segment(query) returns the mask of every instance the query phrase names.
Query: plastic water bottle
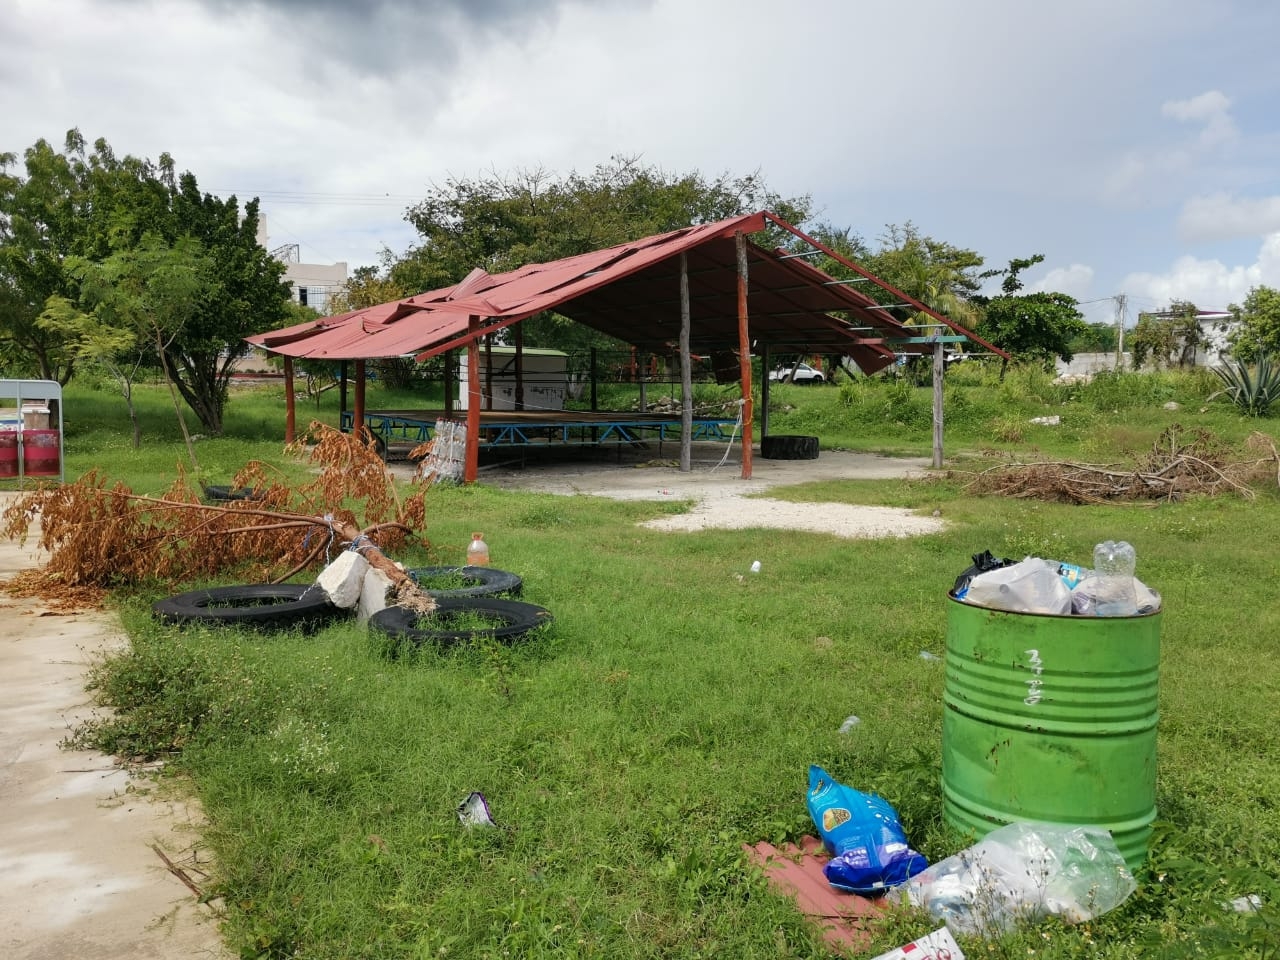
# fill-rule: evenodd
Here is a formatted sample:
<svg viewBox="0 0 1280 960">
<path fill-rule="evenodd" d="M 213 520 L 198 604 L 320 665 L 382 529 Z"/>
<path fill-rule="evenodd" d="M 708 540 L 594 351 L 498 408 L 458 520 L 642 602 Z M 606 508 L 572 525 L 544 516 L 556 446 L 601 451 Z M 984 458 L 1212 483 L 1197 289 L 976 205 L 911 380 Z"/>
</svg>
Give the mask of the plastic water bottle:
<svg viewBox="0 0 1280 960">
<path fill-rule="evenodd" d="M 467 564 L 473 566 L 489 566 L 489 549 L 480 532 L 475 532 L 467 549 Z"/>
<path fill-rule="evenodd" d="M 1134 576 L 1136 564 L 1136 552 L 1130 544 L 1124 541 L 1109 541 L 1097 544 L 1094 550 L 1094 571 L 1098 580 L 1095 611 L 1098 616 L 1134 616 L 1138 613 Z"/>
</svg>

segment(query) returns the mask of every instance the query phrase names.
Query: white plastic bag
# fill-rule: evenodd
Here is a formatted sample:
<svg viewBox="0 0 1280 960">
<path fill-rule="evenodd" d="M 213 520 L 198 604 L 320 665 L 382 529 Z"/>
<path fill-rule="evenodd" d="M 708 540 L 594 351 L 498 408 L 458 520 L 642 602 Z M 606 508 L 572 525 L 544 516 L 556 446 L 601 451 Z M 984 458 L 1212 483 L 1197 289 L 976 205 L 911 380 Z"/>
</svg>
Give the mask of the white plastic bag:
<svg viewBox="0 0 1280 960">
<path fill-rule="evenodd" d="M 1028 557 L 1021 562 L 978 574 L 970 582 L 964 601 L 976 605 L 1010 612 L 1064 615 L 1071 613 L 1071 591 L 1060 576 L 1057 565 L 1041 558 Z"/>
<path fill-rule="evenodd" d="M 995 936 L 1019 923 L 1054 914 L 1069 923 L 1083 922 L 1107 913 L 1133 893 L 1137 886 L 1109 832 L 1102 828 L 1034 823 L 1013 823 L 995 830 L 978 843 L 908 879 L 904 890 L 912 905 L 926 909 L 932 917 L 945 923 L 955 933 Z"/>
<path fill-rule="evenodd" d="M 1072 591 L 1072 612 L 1077 615 L 1090 616 L 1096 615 L 1098 599 L 1103 596 L 1109 585 L 1107 578 L 1098 577 L 1089 570 Z M 1132 615 L 1147 614 L 1160 610 L 1162 601 L 1159 593 L 1145 585 L 1142 581 L 1135 577 L 1132 582 L 1136 599 L 1136 609 Z"/>
</svg>

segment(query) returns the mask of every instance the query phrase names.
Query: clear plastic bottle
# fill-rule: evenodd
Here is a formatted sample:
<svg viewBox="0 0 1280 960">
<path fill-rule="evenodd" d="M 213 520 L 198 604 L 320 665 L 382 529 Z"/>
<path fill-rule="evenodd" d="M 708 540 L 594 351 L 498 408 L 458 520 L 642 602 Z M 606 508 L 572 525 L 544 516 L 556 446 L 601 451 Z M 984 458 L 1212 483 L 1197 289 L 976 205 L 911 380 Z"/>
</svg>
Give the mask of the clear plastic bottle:
<svg viewBox="0 0 1280 960">
<path fill-rule="evenodd" d="M 1105 541 L 1094 548 L 1094 570 L 1097 581 L 1095 613 L 1099 616 L 1135 616 L 1137 612 L 1136 590 L 1134 580 L 1136 564 L 1136 552 L 1128 542 Z"/>
<path fill-rule="evenodd" d="M 480 532 L 475 532 L 467 549 L 467 564 L 473 566 L 489 566 L 489 549 Z"/>
</svg>

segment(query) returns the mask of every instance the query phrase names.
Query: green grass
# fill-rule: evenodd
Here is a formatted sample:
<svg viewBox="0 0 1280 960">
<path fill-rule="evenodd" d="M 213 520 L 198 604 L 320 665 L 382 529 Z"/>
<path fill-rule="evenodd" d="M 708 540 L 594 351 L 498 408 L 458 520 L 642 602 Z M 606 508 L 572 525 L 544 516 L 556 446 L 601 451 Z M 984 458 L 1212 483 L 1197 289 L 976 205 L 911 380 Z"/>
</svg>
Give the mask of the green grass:
<svg viewBox="0 0 1280 960">
<path fill-rule="evenodd" d="M 973 957 L 1268 956 L 1261 945 L 1280 893 L 1280 738 L 1275 731 L 1280 611 L 1274 600 L 1280 496 L 1091 508 L 968 497 L 958 477 L 928 482 L 823 482 L 780 493 L 792 498 L 939 509 L 949 528 L 935 537 L 868 541 L 763 530 L 660 533 L 635 524 L 681 506 L 499 491 L 484 487 L 435 487 L 428 501 L 427 549 L 411 563 L 461 564 L 471 530 L 484 529 L 496 566 L 524 577 L 524 599 L 552 610 L 555 625 L 516 647 L 476 645 L 388 660 L 377 639 L 346 623 L 311 636 L 160 627 L 149 618 L 150 593 L 117 598 L 134 648 L 94 672 L 100 695 L 120 709 L 119 720 L 83 734 L 125 754 L 174 749 L 168 771 L 195 789 L 207 814 L 228 943 L 244 957 L 820 957 L 828 954 L 788 900 L 774 896 L 741 856 L 741 844 L 812 833 L 804 805 L 807 765 L 818 762 L 851 787 L 882 792 L 901 812 L 910 840 L 933 861 L 955 852 L 958 842 L 942 825 L 939 781 L 942 675 L 945 628 L 944 593 L 975 551 L 1086 562 L 1096 541 L 1123 537 L 1137 546 L 1140 577 L 1164 593 L 1157 804 L 1162 818 L 1138 894 L 1113 914 L 1078 928 L 1048 923 L 992 943 L 963 942 Z M 1007 385 L 956 377 L 959 405 L 949 449 L 1104 458 L 1145 450 L 1169 423 L 1210 427 L 1233 442 L 1276 421 L 1242 419 L 1179 382 L 1138 388 L 1183 398 L 1176 413 L 1151 402 L 1122 406 L 1127 389 L 1063 390 L 1033 377 Z M 774 431 L 818 433 L 823 445 L 924 454 L 930 430 L 912 411 L 929 393 L 879 385 L 850 405 L 845 387 L 777 388 Z M 164 488 L 182 451 L 158 401 L 148 420 L 145 459 L 112 442 L 122 423 L 99 396 L 67 391 L 69 476 L 93 463 L 143 489 Z M 228 412 L 229 439 L 201 441 L 201 457 L 230 470 L 237 454 L 281 464 L 279 388 L 236 395 Z M 992 419 L 1015 423 L 1060 410 L 1064 423 L 1015 444 L 990 437 Z M 927 921 L 893 914 L 875 931 L 874 954 L 930 930 Z M 487 795 L 498 830 L 461 828 L 454 810 L 472 789 Z M 1221 910 L 1220 902 L 1258 892 L 1268 908 L 1248 917 Z M 851 713 L 863 720 L 849 735 L 837 731 Z M 755 558 L 766 561 L 760 576 L 742 576 Z"/>
</svg>

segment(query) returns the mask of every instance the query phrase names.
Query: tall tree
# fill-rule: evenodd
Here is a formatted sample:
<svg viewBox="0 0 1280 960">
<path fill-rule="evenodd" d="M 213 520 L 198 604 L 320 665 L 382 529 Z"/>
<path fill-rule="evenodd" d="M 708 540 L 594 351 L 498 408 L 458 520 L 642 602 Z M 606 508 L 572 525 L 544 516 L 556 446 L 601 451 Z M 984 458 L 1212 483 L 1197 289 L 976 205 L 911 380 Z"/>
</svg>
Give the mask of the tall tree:
<svg viewBox="0 0 1280 960">
<path fill-rule="evenodd" d="M 119 159 L 105 140 L 99 139 L 89 151 L 79 131 L 71 130 L 61 153 L 41 139 L 24 154 L 25 177 L 8 172 L 14 155 L 0 156 L 0 348 L 29 358 L 42 377 L 67 382 L 75 366 L 77 350 L 69 349 L 69 328 L 47 319 L 63 313 L 68 302 L 87 312 L 96 306 L 79 303 L 81 277 L 67 267 L 75 258 L 95 264 L 140 245 L 148 233 L 172 247 L 185 237 L 196 239 L 214 264 L 220 281 L 216 293 L 197 298 L 192 314 L 165 348 L 163 360 L 176 388 L 209 433 L 220 433 L 232 366 L 247 348 L 242 337 L 282 322 L 288 287 L 280 281 L 284 268 L 256 243 L 257 201 L 245 205 L 242 217 L 236 197 L 222 200 L 200 192 L 192 173 L 176 177 L 173 159 L 164 153 L 158 164 L 128 156 Z M 38 319 L 52 309 L 43 325 Z"/>
<path fill-rule="evenodd" d="M 200 191 L 194 174 L 184 172 L 172 197 L 169 242 L 186 235 L 200 242 L 219 279 L 216 295 L 205 296 L 164 351 L 164 362 L 175 387 L 209 433 L 220 434 L 234 363 L 249 352 L 244 336 L 280 325 L 285 320 L 289 286 L 281 280 L 285 268 L 256 241 L 259 205 L 256 199 L 245 204 L 242 214 L 235 195 L 224 200 Z"/>
<path fill-rule="evenodd" d="M 1159 367 L 1176 365 L 1181 367 L 1194 365 L 1197 348 L 1206 340 L 1198 318 L 1199 312 L 1195 304 L 1184 301 L 1173 301 L 1167 310 L 1140 314 L 1129 342 L 1135 368 L 1141 368 L 1149 363 Z"/>
<path fill-rule="evenodd" d="M 158 166 L 130 157 L 119 160 L 104 139 L 96 141 L 91 152 L 77 129 L 68 132 L 61 153 L 42 139 L 23 153 L 24 177 L 8 172 L 17 161 L 13 154 L 0 155 L 0 341 L 13 349 L 42 378 L 67 383 L 73 374 L 76 359 L 56 330 L 37 322 L 51 296 L 75 300 L 78 282 L 64 269 L 67 257 L 80 256 L 95 259 L 106 256 L 123 235 L 133 241 L 165 215 L 167 190 L 172 184 L 172 161 L 165 155 Z"/>
<path fill-rule="evenodd" d="M 541 169 L 448 181 L 407 212 L 406 219 L 418 229 L 422 239 L 390 270 L 390 278 L 415 293 L 457 282 L 476 266 L 496 274 L 528 263 L 549 261 L 696 224 L 768 208 L 796 225 L 809 218 L 810 198 L 784 199 L 769 188 L 758 173 L 735 177 L 726 173 L 710 179 L 698 172 L 676 176 L 632 157 L 615 157 L 586 174 L 575 172 L 561 178 Z M 527 344 L 575 351 L 596 345 L 613 345 L 611 341 L 553 314 L 529 319 L 523 326 Z"/>
<path fill-rule="evenodd" d="M 1266 285 L 1251 288 L 1242 305 L 1232 304 L 1229 309 L 1238 325 L 1229 338 L 1232 355 L 1242 363 L 1253 363 L 1261 353 L 1273 358 L 1280 358 L 1280 292 Z"/>
<path fill-rule="evenodd" d="M 51 297 L 39 323 L 62 334 L 74 356 L 105 368 L 115 379 L 127 404 L 133 426 L 133 446 L 140 447 L 141 429 L 133 402 L 133 383 L 139 369 L 148 361 L 164 364 L 166 353 L 204 302 L 219 296 L 217 274 L 212 260 L 206 256 L 199 242 L 186 236 L 171 245 L 155 234 L 145 234 L 136 246 L 125 246 L 99 262 L 82 257 L 68 258 L 67 268 L 80 284 L 80 309 L 62 297 Z M 199 467 L 172 377 L 168 376 L 175 409 L 193 467 Z"/>
<path fill-rule="evenodd" d="M 1072 343 L 1087 332 L 1088 328 L 1074 298 L 1058 292 L 1018 293 L 1024 287 L 1020 272 L 1042 261 L 1044 255 L 1038 254 L 1029 258 L 1011 260 L 1007 268 L 990 274 L 994 276 L 1003 275 L 1001 294 L 993 298 L 976 297 L 975 301 L 983 310 L 979 331 L 994 345 L 1006 351 L 1015 358 L 1049 366 L 1055 357 L 1068 361 L 1073 357 Z M 1001 377 L 1006 373 L 1009 361 L 1004 359 L 1001 368 Z"/>
</svg>

